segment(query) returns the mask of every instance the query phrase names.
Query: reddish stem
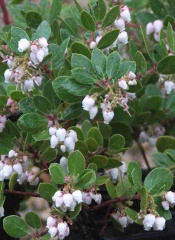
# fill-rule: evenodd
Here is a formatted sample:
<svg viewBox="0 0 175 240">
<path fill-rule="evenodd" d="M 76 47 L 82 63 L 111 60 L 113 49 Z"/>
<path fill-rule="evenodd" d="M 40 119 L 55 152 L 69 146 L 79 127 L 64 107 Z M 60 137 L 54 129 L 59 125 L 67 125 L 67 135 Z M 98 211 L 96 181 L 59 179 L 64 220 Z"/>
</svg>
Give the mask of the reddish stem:
<svg viewBox="0 0 175 240">
<path fill-rule="evenodd" d="M 5 191 L 4 189 L 4 194 L 7 195 L 8 194 L 21 195 L 28 196 L 37 197 L 41 197 L 40 194 L 36 193 L 28 192 L 14 191 L 15 190 L 11 191 L 6 189 Z"/>
<path fill-rule="evenodd" d="M 10 25 L 10 21 L 8 12 L 6 8 L 6 4 L 5 4 L 4 0 L 0 0 L 0 6 L 2 10 L 3 14 L 3 21 L 5 25 Z"/>
</svg>

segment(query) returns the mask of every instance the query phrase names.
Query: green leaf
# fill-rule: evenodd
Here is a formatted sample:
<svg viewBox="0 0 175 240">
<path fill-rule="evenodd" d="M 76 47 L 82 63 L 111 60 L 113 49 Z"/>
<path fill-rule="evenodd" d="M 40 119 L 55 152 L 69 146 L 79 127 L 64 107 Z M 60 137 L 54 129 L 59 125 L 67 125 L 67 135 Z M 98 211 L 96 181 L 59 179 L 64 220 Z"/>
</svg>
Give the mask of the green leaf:
<svg viewBox="0 0 175 240">
<path fill-rule="evenodd" d="M 92 126 L 90 122 L 87 120 L 85 120 L 82 124 L 81 128 L 84 135 L 84 139 L 87 140 L 88 131 L 89 131 Z"/>
<path fill-rule="evenodd" d="M 165 153 L 164 153 L 157 152 L 153 153 L 152 157 L 154 162 L 157 167 L 163 167 L 167 168 L 171 166 L 174 166 L 175 165 L 175 161 L 174 161 L 165 154 Z"/>
<path fill-rule="evenodd" d="M 37 95 L 33 97 L 33 103 L 34 105 L 37 109 L 39 111 L 42 113 L 46 114 L 50 114 L 52 111 L 52 107 L 50 103 L 47 99 L 47 98 L 44 97 L 39 95 Z"/>
<path fill-rule="evenodd" d="M 37 129 L 43 127 L 47 125 L 47 123 L 46 119 L 42 116 L 36 113 L 27 113 L 23 115 L 18 119 L 18 120 L 17 124 L 20 129 L 25 132 L 32 132 L 36 130 L 39 130 Z"/>
<path fill-rule="evenodd" d="M 159 167 L 151 171 L 147 176 L 144 182 L 144 185 L 145 187 L 149 192 L 152 195 L 160 193 L 162 191 L 158 192 L 158 191 L 163 185 L 164 187 L 164 191 L 168 191 L 171 187 L 173 183 L 173 176 L 170 170 L 163 168 Z"/>
<path fill-rule="evenodd" d="M 88 159 L 88 163 L 95 163 L 96 164 L 98 168 L 104 168 L 106 165 L 108 161 L 107 157 L 102 155 L 95 155 L 89 158 Z"/>
<path fill-rule="evenodd" d="M 162 96 L 162 93 L 160 89 L 154 85 L 153 84 L 149 84 L 149 86 L 148 84 L 145 90 L 145 93 L 148 98 L 150 97 L 157 96 Z"/>
<path fill-rule="evenodd" d="M 32 41 L 33 41 L 42 37 L 44 37 L 48 40 L 51 34 L 51 29 L 47 21 L 44 20 L 38 27 L 32 37 Z"/>
<path fill-rule="evenodd" d="M 144 77 L 146 75 L 147 67 L 146 61 L 144 57 L 141 52 L 137 51 L 135 57 L 136 64 L 137 70 L 135 71 L 140 72 L 141 72 Z"/>
<path fill-rule="evenodd" d="M 85 159 L 81 152 L 77 150 L 73 152 L 69 155 L 68 160 L 68 167 L 69 171 L 72 176 L 76 176 L 82 173 L 85 168 Z"/>
<path fill-rule="evenodd" d="M 164 16 L 168 15 L 167 14 L 167 10 L 164 4 L 159 0 L 150 0 L 150 4 L 151 8 L 156 15 L 161 19 L 165 17 Z"/>
<path fill-rule="evenodd" d="M 77 204 L 74 211 L 70 211 L 69 214 L 71 219 L 75 219 L 78 215 L 80 212 L 82 208 L 82 204 Z"/>
<path fill-rule="evenodd" d="M 118 30 L 113 30 L 109 32 L 104 35 L 100 40 L 97 46 L 99 49 L 103 49 L 108 47 L 108 46 L 112 45 L 117 38 L 119 34 L 120 31 Z"/>
<path fill-rule="evenodd" d="M 69 130 L 73 130 L 77 133 L 77 137 L 79 141 L 80 140 L 84 141 L 84 137 L 83 133 L 81 129 L 75 126 L 73 126 L 68 129 Z"/>
<path fill-rule="evenodd" d="M 136 192 L 134 187 L 133 186 L 129 181 L 128 178 L 122 178 L 118 184 L 116 188 L 117 196 L 120 197 L 123 195 L 125 195 L 125 197 L 129 197 L 134 196 L 135 192 Z"/>
<path fill-rule="evenodd" d="M 146 11 L 143 11 L 136 13 L 137 18 L 139 23 L 145 27 L 146 27 L 146 25 L 150 22 L 154 22 L 156 19 L 155 15 Z"/>
<path fill-rule="evenodd" d="M 10 216 L 9 216 L 3 219 L 3 225 L 4 229 L 8 235 L 10 235 L 12 237 L 18 238 L 26 236 L 29 232 L 29 230 L 28 226 L 24 221 L 23 219 L 18 216 L 12 215 Z"/>
<path fill-rule="evenodd" d="M 86 142 L 86 143 L 88 147 L 89 152 L 94 152 L 98 149 L 98 145 L 97 140 L 96 142 L 93 138 L 89 138 Z"/>
<path fill-rule="evenodd" d="M 9 189 L 11 192 L 14 188 L 17 182 L 18 175 L 17 171 L 15 174 L 14 172 L 9 181 Z"/>
<path fill-rule="evenodd" d="M 95 163 L 91 163 L 88 165 L 88 169 L 90 169 L 96 172 L 97 172 L 97 165 Z"/>
<path fill-rule="evenodd" d="M 109 150 L 115 153 L 116 152 L 117 152 L 123 148 L 124 148 L 125 144 L 125 140 L 123 136 L 119 134 L 116 134 L 112 136 L 109 141 Z"/>
<path fill-rule="evenodd" d="M 13 90 L 15 91 L 10 92 L 10 98 L 15 101 L 19 102 L 21 100 L 25 97 L 24 93 L 23 95 L 21 91 Z"/>
<path fill-rule="evenodd" d="M 106 5 L 104 1 L 102 0 L 98 0 L 97 2 L 97 6 L 95 6 L 94 10 L 94 14 L 97 21 L 99 21 L 103 19 L 106 14 Z"/>
<path fill-rule="evenodd" d="M 156 210 L 160 216 L 164 217 L 166 219 L 164 220 L 168 220 L 172 219 L 172 215 L 170 211 L 171 210 L 164 210 L 162 206 L 162 198 L 160 197 L 156 197 L 158 198 L 154 198 L 154 201 L 156 206 Z"/>
<path fill-rule="evenodd" d="M 28 27 L 35 28 L 37 28 L 42 21 L 42 17 L 38 12 L 31 10 L 32 11 L 28 11 L 25 16 L 26 24 L 27 22 Z"/>
<path fill-rule="evenodd" d="M 99 146 L 102 146 L 103 144 L 103 138 L 99 130 L 97 129 L 99 128 L 93 127 L 89 130 L 88 134 L 88 138 L 92 138 L 97 142 Z"/>
<path fill-rule="evenodd" d="M 129 46 L 130 54 L 131 55 L 133 60 L 134 60 L 135 56 L 135 55 L 138 50 L 136 43 L 132 38 L 129 42 Z"/>
<path fill-rule="evenodd" d="M 72 46 L 71 44 L 71 49 L 72 53 L 82 54 L 83 55 L 89 58 L 90 60 L 91 56 L 91 53 L 89 49 L 88 49 L 86 45 L 80 42 L 73 42 Z"/>
<path fill-rule="evenodd" d="M 6 106 L 7 102 L 7 96 L 0 96 L 0 109 L 4 108 Z"/>
<path fill-rule="evenodd" d="M 49 172 L 53 181 L 57 184 L 61 184 L 65 183 L 65 178 L 67 173 L 64 167 L 59 164 L 55 163 L 54 163 L 52 164 L 51 164 L 49 168 Z"/>
<path fill-rule="evenodd" d="M 174 51 L 174 46 L 175 48 L 174 44 L 175 46 L 174 38 L 174 34 L 172 26 L 169 22 L 168 24 L 167 31 L 167 37 L 170 49 L 173 51 Z"/>
<path fill-rule="evenodd" d="M 141 186 L 142 177 L 142 173 L 140 165 L 136 162 L 131 162 L 128 164 L 127 171 L 127 175 L 129 180 L 136 188 L 137 189 L 139 190 L 140 187 L 138 186 Z M 137 181 L 134 180 L 137 179 Z"/>
<path fill-rule="evenodd" d="M 97 74 L 103 77 L 106 71 L 106 58 L 103 52 L 97 48 L 94 48 L 92 54 L 92 65 L 96 73 Z"/>
<path fill-rule="evenodd" d="M 175 56 L 173 55 L 169 55 L 171 56 L 168 56 L 164 58 L 158 63 L 157 67 L 157 71 L 162 74 L 174 74 L 175 72 Z"/>
<path fill-rule="evenodd" d="M 102 23 L 102 26 L 105 27 L 106 27 L 114 23 L 115 19 L 118 17 L 119 13 L 119 6 L 115 6 L 111 8 L 105 17 Z"/>
<path fill-rule="evenodd" d="M 95 185 L 104 185 L 109 178 L 109 176 L 108 175 L 105 175 L 101 176 L 97 176 L 96 178 Z"/>
<path fill-rule="evenodd" d="M 82 104 L 80 103 L 77 103 L 73 104 L 69 107 L 61 114 L 60 119 L 69 120 L 77 119 L 79 117 L 83 110 L 82 108 Z"/>
<path fill-rule="evenodd" d="M 118 72 L 120 68 L 120 57 L 117 51 L 116 51 L 112 53 L 108 56 L 106 66 L 106 72 L 108 76 L 109 77 L 111 78 L 115 76 Z"/>
<path fill-rule="evenodd" d="M 71 71 L 72 73 L 73 78 L 74 78 L 79 82 L 83 84 L 88 84 L 90 85 L 94 84 L 94 83 L 97 79 L 95 75 L 87 70 L 86 68 L 76 68 Z"/>
<path fill-rule="evenodd" d="M 52 3 L 50 14 L 49 18 L 49 22 L 51 23 L 56 19 L 58 15 L 60 15 L 61 10 L 62 6 L 62 0 L 53 0 Z"/>
<path fill-rule="evenodd" d="M 90 14 L 89 15 L 86 11 L 82 11 L 81 14 L 81 21 L 83 25 L 86 29 L 90 31 L 95 32 L 95 22 Z"/>
<path fill-rule="evenodd" d="M 23 98 L 19 103 L 19 108 L 22 112 L 23 114 L 32 112 L 36 112 L 37 110 L 33 104 L 33 98 L 31 98 L 25 97 L 27 98 Z"/>
<path fill-rule="evenodd" d="M 94 171 L 89 169 L 85 169 L 77 179 L 75 186 L 79 189 L 87 189 L 91 187 L 94 183 L 96 178 L 96 175 Z"/>
<path fill-rule="evenodd" d="M 126 207 L 125 210 L 126 215 L 136 223 L 140 225 L 142 225 L 142 221 L 139 219 L 138 218 L 138 212 L 137 212 L 134 210 L 128 207 Z"/>
<path fill-rule="evenodd" d="M 117 196 L 116 189 L 114 185 L 109 178 L 106 182 L 106 188 L 109 195 L 111 199 L 117 198 Z"/>
<path fill-rule="evenodd" d="M 123 163 L 121 161 L 114 158 L 108 158 L 108 161 L 106 165 L 105 164 L 105 169 L 116 168 L 117 168 L 123 165 Z"/>
<path fill-rule="evenodd" d="M 81 54 L 73 54 L 71 60 L 71 65 L 73 69 L 76 68 L 85 68 L 89 73 L 93 73 L 93 69 L 92 66 L 90 59 L 85 56 Z"/>
<path fill-rule="evenodd" d="M 148 201 L 148 195 L 147 191 L 145 187 L 142 187 L 140 191 L 141 195 L 141 199 L 140 206 L 142 211 L 145 211 L 147 209 Z"/>
<path fill-rule="evenodd" d="M 88 148 L 87 144 L 83 141 L 78 140 L 75 144 L 75 150 L 79 150 L 85 157 L 88 153 Z"/>
<path fill-rule="evenodd" d="M 0 85 L 0 95 L 7 95 L 6 90 L 3 85 Z"/>
<path fill-rule="evenodd" d="M 44 183 L 40 183 L 38 189 L 39 193 L 41 196 L 43 198 L 49 202 L 52 202 L 52 198 L 56 191 L 58 191 L 58 189 L 54 186 L 50 184 Z"/>
<path fill-rule="evenodd" d="M 160 152 L 163 152 L 167 149 L 175 149 L 175 138 L 170 136 L 163 136 L 159 137 L 156 143 L 157 150 Z"/>
<path fill-rule="evenodd" d="M 46 81 L 48 82 L 44 85 L 43 92 L 43 96 L 48 99 L 51 104 L 52 108 L 53 109 L 57 109 L 60 103 L 60 100 L 56 94 L 54 90 L 52 85 L 52 81 Z"/>
<path fill-rule="evenodd" d="M 41 220 L 38 215 L 34 212 L 31 211 L 29 212 L 25 215 L 25 220 L 28 225 L 35 229 L 37 229 L 41 228 Z"/>
</svg>

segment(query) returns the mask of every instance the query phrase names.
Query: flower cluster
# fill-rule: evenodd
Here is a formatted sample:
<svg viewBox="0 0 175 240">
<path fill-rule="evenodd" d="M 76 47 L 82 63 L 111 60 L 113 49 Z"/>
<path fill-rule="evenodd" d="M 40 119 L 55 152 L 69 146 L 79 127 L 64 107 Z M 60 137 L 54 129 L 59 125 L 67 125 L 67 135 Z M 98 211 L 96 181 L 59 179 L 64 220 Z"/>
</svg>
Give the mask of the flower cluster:
<svg viewBox="0 0 175 240">
<path fill-rule="evenodd" d="M 8 156 L 5 155 L 1 155 L 0 166 L 0 181 L 4 181 L 6 179 L 10 179 L 13 174 L 17 172 L 18 176 L 17 180 L 19 184 L 23 184 L 24 180 L 25 181 L 29 182 L 30 185 L 37 185 L 39 181 L 39 179 L 38 177 L 34 179 L 35 175 L 34 171 L 30 169 L 30 156 L 29 156 L 26 154 L 25 154 L 18 149 L 13 149 L 9 151 Z"/>
<path fill-rule="evenodd" d="M 133 224 L 133 221 L 130 217 L 126 216 L 125 212 L 123 211 L 118 210 L 118 211 L 111 214 L 112 217 L 118 222 L 119 222 L 120 225 L 124 228 L 126 228 L 129 224 Z"/>
<path fill-rule="evenodd" d="M 60 207 L 63 212 L 72 211 L 74 211 L 77 204 L 84 202 L 89 205 L 92 201 L 92 198 L 96 203 L 100 204 L 102 199 L 101 195 L 93 191 L 94 190 L 87 192 L 82 192 L 79 190 L 72 191 L 72 193 L 68 192 L 65 192 L 64 190 L 62 191 L 57 191 L 52 198 L 52 199 L 55 203 L 56 207 Z"/>
<path fill-rule="evenodd" d="M 7 120 L 7 119 L 5 115 L 0 115 L 0 132 L 1 134 L 4 128 L 5 128 L 5 124 Z"/>
<path fill-rule="evenodd" d="M 164 217 L 158 216 L 157 218 L 154 214 L 148 213 L 150 214 L 146 214 L 144 217 L 143 222 L 144 230 L 148 231 L 151 230 L 152 226 L 154 230 L 161 231 L 165 228 L 165 225 L 166 221 Z"/>
<path fill-rule="evenodd" d="M 43 37 L 38 39 L 37 39 L 33 42 L 31 42 L 26 39 L 21 39 L 18 43 L 18 50 L 19 52 L 23 52 L 27 50 L 26 54 L 23 56 L 16 56 L 18 57 L 10 56 L 4 56 L 4 62 L 7 62 L 9 69 L 7 69 L 4 73 L 5 82 L 8 83 L 14 83 L 17 87 L 20 83 L 22 92 L 24 93 L 28 91 L 33 91 L 34 86 L 34 82 L 37 86 L 40 86 L 42 82 L 43 77 L 43 73 L 41 69 L 37 68 L 37 67 L 43 60 L 48 54 L 48 45 L 47 40 Z"/>
<path fill-rule="evenodd" d="M 73 151 L 75 147 L 75 143 L 77 142 L 78 138 L 77 139 L 77 134 L 74 130 L 70 130 L 66 131 L 66 129 L 59 127 L 60 128 L 54 127 L 50 127 L 49 129 L 49 133 L 51 136 L 50 142 L 51 148 L 54 148 L 58 146 L 58 144 L 60 149 L 63 153 L 64 152 L 68 151 L 69 153 Z"/>
<path fill-rule="evenodd" d="M 113 181 L 121 180 L 120 179 L 121 177 L 122 179 L 127 170 L 126 165 L 126 163 L 122 161 L 123 165 L 118 168 L 114 168 L 108 169 L 105 170 L 105 173 L 109 175 Z"/>
<path fill-rule="evenodd" d="M 58 236 L 59 239 L 62 240 L 69 235 L 70 231 L 69 227 L 67 223 L 67 222 L 64 221 L 60 219 L 58 219 L 54 216 L 49 216 L 47 219 L 47 223 L 46 227 L 48 228 L 48 232 L 52 238 L 53 237 Z"/>
<path fill-rule="evenodd" d="M 155 20 L 153 23 L 151 22 L 148 23 L 146 27 L 146 34 L 149 35 L 153 33 L 154 33 L 154 39 L 157 41 L 159 41 L 160 37 L 160 32 L 163 27 L 163 23 L 162 20 Z"/>
<path fill-rule="evenodd" d="M 162 205 L 162 206 L 164 209 L 165 210 L 169 210 L 170 207 L 174 207 L 175 205 L 175 192 L 170 191 L 166 193 L 165 194 L 163 198 Z"/>
<path fill-rule="evenodd" d="M 155 147 L 158 136 L 159 137 L 165 134 L 165 128 L 163 126 L 157 125 L 159 126 L 148 126 L 148 129 L 146 130 L 141 131 L 139 138 L 139 140 L 141 143 L 148 142 L 149 142 L 149 143 L 151 147 Z"/>
<path fill-rule="evenodd" d="M 122 88 L 124 90 L 128 90 L 129 88 L 129 86 L 137 85 L 136 76 L 131 70 L 127 75 L 124 76 L 120 79 L 119 79 L 118 83 L 120 88 Z"/>
</svg>

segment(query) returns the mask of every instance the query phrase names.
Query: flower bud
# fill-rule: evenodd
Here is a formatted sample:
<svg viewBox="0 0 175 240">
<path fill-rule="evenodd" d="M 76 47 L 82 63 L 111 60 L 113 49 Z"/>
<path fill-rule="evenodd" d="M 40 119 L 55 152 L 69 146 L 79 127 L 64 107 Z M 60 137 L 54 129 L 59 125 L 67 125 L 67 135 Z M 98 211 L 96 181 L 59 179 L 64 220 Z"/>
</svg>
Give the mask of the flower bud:
<svg viewBox="0 0 175 240">
<path fill-rule="evenodd" d="M 90 49 L 92 49 L 96 47 L 97 45 L 98 44 L 94 41 L 91 41 L 90 45 Z"/>
<path fill-rule="evenodd" d="M 0 208 L 0 218 L 4 216 L 4 209 L 2 205 Z"/>
<path fill-rule="evenodd" d="M 43 49 L 39 49 L 36 54 L 36 56 L 39 62 L 42 62 L 45 56 L 44 50 Z"/>
<path fill-rule="evenodd" d="M 118 44 L 121 44 L 126 45 L 128 42 L 128 35 L 126 31 L 122 31 L 118 36 L 117 41 Z"/>
<path fill-rule="evenodd" d="M 23 52 L 29 48 L 30 44 L 30 42 L 26 39 L 24 38 L 19 41 L 18 42 L 18 50 L 19 52 Z"/>
<path fill-rule="evenodd" d="M 19 174 L 20 176 L 23 172 L 23 169 L 21 164 L 19 163 L 17 163 L 13 165 L 13 170 Z"/>
<path fill-rule="evenodd" d="M 64 141 L 65 146 L 67 147 L 70 152 L 74 150 L 75 146 L 75 143 L 72 137 L 66 137 Z"/>
<path fill-rule="evenodd" d="M 155 215 L 151 214 L 146 214 L 148 215 L 145 215 L 143 222 L 144 230 L 148 231 L 152 228 L 155 221 Z"/>
<path fill-rule="evenodd" d="M 75 208 L 77 204 L 77 202 L 73 199 L 71 204 L 70 207 L 70 211 L 75 211 Z"/>
<path fill-rule="evenodd" d="M 119 83 L 119 87 L 125 90 L 128 90 L 129 88 L 125 80 L 124 79 L 120 79 L 122 80 L 119 80 L 118 85 Z"/>
<path fill-rule="evenodd" d="M 61 196 L 56 198 L 55 203 L 56 207 L 58 207 L 58 208 L 62 206 L 63 202 L 63 197 Z"/>
<path fill-rule="evenodd" d="M 92 199 L 89 193 L 82 192 L 84 193 L 82 193 L 83 202 L 88 205 L 90 205 L 92 201 Z"/>
<path fill-rule="evenodd" d="M 10 83 L 14 75 L 12 71 L 13 70 L 7 69 L 4 73 L 5 82 L 8 83 Z"/>
<path fill-rule="evenodd" d="M 96 194 L 92 194 L 92 197 L 94 201 L 98 204 L 100 204 L 102 200 L 102 198 L 101 194 L 97 194 L 99 193 Z"/>
<path fill-rule="evenodd" d="M 98 107 L 96 106 L 92 106 L 94 107 L 90 108 L 89 112 L 90 116 L 90 119 L 94 119 L 98 112 Z"/>
<path fill-rule="evenodd" d="M 77 133 L 73 130 L 69 130 L 68 135 L 68 137 L 70 137 L 75 141 L 73 142 L 77 142 L 78 138 L 77 137 Z"/>
<path fill-rule="evenodd" d="M 128 223 L 128 220 L 126 216 L 119 216 L 118 219 L 119 224 L 120 223 L 123 228 L 127 227 Z"/>
<path fill-rule="evenodd" d="M 8 59 L 7 62 L 8 67 L 11 69 L 13 66 L 14 61 L 10 59 Z"/>
<path fill-rule="evenodd" d="M 149 22 L 146 27 L 146 34 L 149 35 L 155 31 L 154 26 L 155 25 L 151 22 Z"/>
<path fill-rule="evenodd" d="M 153 24 L 154 26 L 155 32 L 158 33 L 160 32 L 163 27 L 163 22 L 160 20 L 155 20 Z"/>
<path fill-rule="evenodd" d="M 30 58 L 32 62 L 36 65 L 40 64 L 39 63 L 39 61 L 36 55 L 37 54 L 31 53 L 30 54 Z"/>
<path fill-rule="evenodd" d="M 60 165 L 62 166 L 67 170 L 68 159 L 66 157 L 62 157 L 60 160 Z"/>
<path fill-rule="evenodd" d="M 166 220 L 164 219 L 166 218 L 161 217 L 157 217 L 155 220 L 153 227 L 154 230 L 162 231 L 165 227 Z"/>
<path fill-rule="evenodd" d="M 34 81 L 35 81 L 36 85 L 39 86 L 41 85 L 43 78 L 42 76 L 37 76 Z"/>
<path fill-rule="evenodd" d="M 56 127 L 50 127 L 49 130 L 49 134 L 51 135 L 55 135 L 57 130 Z"/>
<path fill-rule="evenodd" d="M 60 148 L 60 149 L 63 153 L 66 152 L 66 146 L 65 145 L 61 145 Z"/>
<path fill-rule="evenodd" d="M 35 45 L 32 45 L 31 48 L 31 52 L 35 54 L 37 53 L 38 49 L 39 48 Z"/>
<path fill-rule="evenodd" d="M 150 146 L 154 148 L 156 145 L 157 138 L 155 137 L 150 137 L 148 141 L 149 141 Z"/>
<path fill-rule="evenodd" d="M 66 194 L 64 194 L 63 197 L 63 201 L 66 207 L 70 207 L 71 204 L 73 200 L 72 194 L 68 193 Z"/>
<path fill-rule="evenodd" d="M 121 18 L 117 19 L 114 21 L 114 25 L 117 29 L 121 29 L 119 30 L 121 31 L 125 30 L 125 21 Z"/>
<path fill-rule="evenodd" d="M 162 203 L 161 203 L 163 208 L 165 209 L 163 210 L 169 210 L 169 206 L 170 208 L 169 203 L 168 201 L 162 201 Z"/>
<path fill-rule="evenodd" d="M 171 204 L 175 204 L 175 196 L 173 192 L 171 191 L 167 192 L 165 195 L 165 199 Z"/>
<path fill-rule="evenodd" d="M 51 216 L 50 215 L 47 219 L 46 229 L 47 228 L 53 227 L 57 222 L 57 219 Z"/>
<path fill-rule="evenodd" d="M 59 139 L 54 135 L 52 135 L 50 140 L 51 148 L 55 148 L 59 143 Z"/>
<path fill-rule="evenodd" d="M 123 160 L 122 162 L 124 164 L 120 166 L 119 169 L 121 173 L 122 177 L 124 177 L 122 176 L 126 173 L 127 169 L 126 164 Z"/>
<path fill-rule="evenodd" d="M 78 204 L 82 202 L 83 201 L 82 198 L 82 194 L 80 190 L 77 190 L 73 192 L 72 195 L 75 201 L 77 201 Z"/>
<path fill-rule="evenodd" d="M 120 14 L 120 16 L 124 21 L 129 22 L 131 21 L 131 17 L 129 9 L 127 6 L 123 6 L 121 9 Z"/>
<path fill-rule="evenodd" d="M 58 197 L 62 197 L 63 195 L 64 194 L 60 191 L 57 191 L 52 198 L 53 202 L 54 200 L 55 202 Z"/>
<path fill-rule="evenodd" d="M 140 133 L 139 140 L 142 144 L 143 143 L 148 141 L 149 139 L 149 135 L 144 131 L 143 131 Z"/>
<path fill-rule="evenodd" d="M 166 90 L 167 94 L 170 94 L 174 87 L 174 83 L 171 81 L 165 81 L 164 86 Z"/>
<path fill-rule="evenodd" d="M 159 42 L 160 40 L 160 33 L 156 33 L 155 31 L 154 36 L 155 41 Z"/>
<path fill-rule="evenodd" d="M 65 222 L 60 222 L 62 223 L 58 223 L 57 230 L 58 228 L 59 235 L 65 235 L 65 234 L 67 227 L 67 223 Z"/>
<path fill-rule="evenodd" d="M 50 233 L 51 238 L 56 236 L 58 231 L 57 228 L 58 227 L 50 227 L 48 231 L 49 235 Z"/>
<path fill-rule="evenodd" d="M 33 91 L 34 85 L 34 83 L 32 79 L 28 79 L 30 80 L 25 80 L 24 84 L 26 89 L 26 90 L 30 92 L 31 91 Z"/>
<path fill-rule="evenodd" d="M 56 135 L 58 138 L 60 142 L 61 140 L 61 142 L 65 140 L 66 134 L 67 134 L 66 129 L 62 128 L 60 128 L 56 131 Z"/>
<path fill-rule="evenodd" d="M 48 45 L 47 39 L 43 37 L 42 37 L 38 39 L 38 43 L 39 43 L 41 47 L 45 47 L 45 49 Z"/>
<path fill-rule="evenodd" d="M 136 76 L 131 70 L 128 75 L 128 78 L 133 79 L 137 78 L 136 77 Z"/>
<path fill-rule="evenodd" d="M 115 180 L 118 178 L 118 168 L 113 168 L 111 169 L 110 170 L 110 174 L 112 179 Z"/>
<path fill-rule="evenodd" d="M 5 178 L 8 179 L 9 179 L 11 175 L 13 170 L 11 165 L 5 165 L 3 169 L 3 173 Z"/>
<path fill-rule="evenodd" d="M 105 124 L 109 124 L 109 122 L 113 119 L 114 115 L 114 113 L 115 112 L 111 111 L 105 110 L 107 111 L 103 111 L 103 115 L 104 121 Z"/>
<path fill-rule="evenodd" d="M 95 103 L 95 98 L 94 100 L 91 96 L 87 95 L 83 100 L 82 102 L 82 106 L 84 110 L 89 111 L 91 107 L 92 108 L 93 107 Z"/>
<path fill-rule="evenodd" d="M 14 150 L 10 150 L 8 154 L 9 159 L 10 158 L 14 157 L 16 152 Z"/>
</svg>

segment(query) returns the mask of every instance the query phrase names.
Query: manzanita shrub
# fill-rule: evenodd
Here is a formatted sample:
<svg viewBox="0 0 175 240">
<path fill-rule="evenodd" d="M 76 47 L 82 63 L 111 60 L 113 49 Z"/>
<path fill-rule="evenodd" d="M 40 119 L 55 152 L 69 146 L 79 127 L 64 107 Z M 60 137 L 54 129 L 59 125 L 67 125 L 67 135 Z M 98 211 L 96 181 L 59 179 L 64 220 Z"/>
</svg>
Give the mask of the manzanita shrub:
<svg viewBox="0 0 175 240">
<path fill-rule="evenodd" d="M 41 220 L 37 214 L 30 211 L 25 215 L 24 219 L 16 215 L 7 216 L 3 220 L 3 226 L 8 235 L 16 238 L 49 239 L 55 236 L 59 239 L 65 239 L 71 232 L 71 226 L 82 210 L 98 212 L 102 207 L 108 207 L 106 214 L 104 230 L 109 219 L 121 231 L 133 222 L 140 225 L 147 231 L 153 229 L 162 231 L 166 226 L 166 222 L 172 218 L 170 210 L 175 204 L 175 194 L 172 190 L 175 161 L 175 130 L 174 126 L 175 112 L 175 85 L 174 81 L 175 67 L 175 59 L 174 18 L 175 14 L 174 1 L 146 0 L 137 0 L 123 2 L 113 1 L 107 4 L 102 0 L 94 1 L 84 10 L 77 1 L 66 11 L 62 11 L 62 0 L 53 0 L 51 4 L 44 0 L 37 5 L 32 5 L 29 0 L 21 1 L 12 0 L 8 7 L 12 14 L 15 26 L 5 26 L 0 33 L 1 44 L 0 51 L 0 151 L 1 158 L 0 165 L 0 216 L 4 216 L 3 204 L 9 194 L 37 197 L 47 200 L 50 205 L 50 215 L 47 220 L 47 231 L 41 232 Z M 133 162 L 131 155 L 129 165 L 123 161 L 123 155 L 136 143 L 146 159 L 142 142 L 148 142 L 152 148 L 157 149 L 149 161 L 153 161 L 156 166 L 146 177 L 143 182 L 141 166 L 138 162 Z M 50 178 L 50 183 L 41 181 L 40 174 L 46 172 Z M 134 210 L 133 203 L 135 199 L 140 200 L 140 210 Z M 108 194 L 108 200 L 104 200 L 100 190 L 105 187 Z M 17 185 L 23 185 L 24 191 L 15 191 Z M 31 232 L 29 226 L 33 228 Z"/>
</svg>

